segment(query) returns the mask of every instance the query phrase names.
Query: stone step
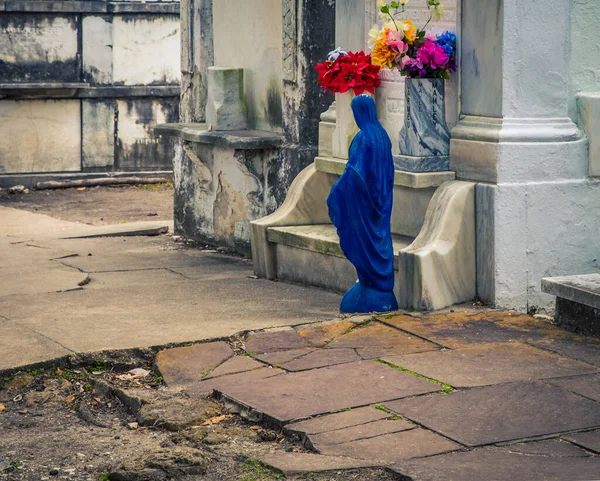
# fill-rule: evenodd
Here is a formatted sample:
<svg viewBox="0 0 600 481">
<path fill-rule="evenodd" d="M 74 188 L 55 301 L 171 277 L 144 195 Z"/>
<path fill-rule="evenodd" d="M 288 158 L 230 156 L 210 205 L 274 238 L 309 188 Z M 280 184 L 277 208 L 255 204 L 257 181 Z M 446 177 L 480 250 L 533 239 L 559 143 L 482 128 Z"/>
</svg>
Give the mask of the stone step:
<svg viewBox="0 0 600 481">
<path fill-rule="evenodd" d="M 341 249 L 336 228 L 333 224 L 316 224 L 312 225 L 305 225 L 278 227 L 270 227 L 267 231 L 267 238 L 269 242 L 285 245 L 291 247 L 308 250 L 322 254 L 344 258 L 345 257 Z M 393 233 L 392 237 L 395 256 L 394 261 L 394 268 L 398 270 L 398 252 L 413 243 L 414 238 Z"/>
<path fill-rule="evenodd" d="M 394 185 L 416 189 L 421 189 L 440 186 L 443 182 L 455 180 L 455 172 L 451 171 L 427 172 L 412 172 L 395 170 Z M 338 175 L 342 174 L 346 165 L 347 160 L 331 157 L 320 156 L 315 158 L 315 166 L 317 171 Z"/>
</svg>

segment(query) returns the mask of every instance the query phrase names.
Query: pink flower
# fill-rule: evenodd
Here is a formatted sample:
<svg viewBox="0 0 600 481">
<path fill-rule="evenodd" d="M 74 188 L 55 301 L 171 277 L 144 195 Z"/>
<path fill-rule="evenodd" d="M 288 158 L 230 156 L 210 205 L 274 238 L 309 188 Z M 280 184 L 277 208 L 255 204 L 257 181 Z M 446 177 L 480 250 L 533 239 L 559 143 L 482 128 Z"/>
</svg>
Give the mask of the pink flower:
<svg viewBox="0 0 600 481">
<path fill-rule="evenodd" d="M 389 29 L 387 31 L 387 39 L 385 43 L 394 51 L 398 53 L 396 55 L 393 62 L 400 63 L 402 59 L 408 50 L 409 45 L 402 41 L 403 36 L 400 32 Z"/>
<path fill-rule="evenodd" d="M 428 65 L 432 70 L 445 68 L 449 60 L 449 57 L 441 46 L 432 41 L 427 41 L 422 44 L 417 53 L 417 59 L 424 65 Z"/>
<path fill-rule="evenodd" d="M 435 34 L 431 32 L 427 32 L 425 35 L 425 38 L 432 41 L 435 41 L 439 38 Z"/>
</svg>

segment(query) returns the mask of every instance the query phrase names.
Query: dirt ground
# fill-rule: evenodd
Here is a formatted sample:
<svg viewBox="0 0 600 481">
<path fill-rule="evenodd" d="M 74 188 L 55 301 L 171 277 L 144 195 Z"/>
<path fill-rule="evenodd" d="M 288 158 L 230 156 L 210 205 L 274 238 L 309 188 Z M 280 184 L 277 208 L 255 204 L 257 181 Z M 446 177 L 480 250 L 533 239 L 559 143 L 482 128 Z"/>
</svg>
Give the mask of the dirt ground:
<svg viewBox="0 0 600 481">
<path fill-rule="evenodd" d="M 77 481 L 123 480 L 128 481 L 177 480 L 238 481 L 269 481 L 285 478 L 282 474 L 258 463 L 254 457 L 275 451 L 302 452 L 304 448 L 285 438 L 278 432 L 252 425 L 238 417 L 224 413 L 220 405 L 212 400 L 191 400 L 176 394 L 165 395 L 161 378 L 154 375 L 148 365 L 139 366 L 146 371 L 131 371 L 126 368 L 116 369 L 96 360 L 92 365 L 71 369 L 54 368 L 20 373 L 0 380 L 0 481 L 65 479 Z M 319 481 L 365 480 L 374 481 L 389 481 L 399 478 L 382 470 L 353 470 L 291 478 Z"/>
<path fill-rule="evenodd" d="M 9 194 L 7 189 L 0 190 L 0 205 L 22 209 L 50 216 L 61 220 L 81 222 L 92 225 L 104 225 L 138 221 L 155 220 L 173 220 L 173 187 L 171 183 L 158 184 L 114 186 L 105 186 L 44 190 L 31 190 L 27 193 L 19 194 Z"/>
</svg>

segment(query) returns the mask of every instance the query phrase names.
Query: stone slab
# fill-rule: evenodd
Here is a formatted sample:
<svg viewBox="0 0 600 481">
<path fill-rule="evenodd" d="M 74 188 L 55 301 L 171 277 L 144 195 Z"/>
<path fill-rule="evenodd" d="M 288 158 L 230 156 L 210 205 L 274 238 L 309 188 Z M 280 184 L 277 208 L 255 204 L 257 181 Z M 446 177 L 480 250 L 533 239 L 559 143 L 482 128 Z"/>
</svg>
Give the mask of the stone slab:
<svg viewBox="0 0 600 481">
<path fill-rule="evenodd" d="M 360 361 L 311 371 L 293 373 L 271 379 L 262 380 L 251 384 L 241 383 L 220 391 L 225 397 L 239 404 L 252 407 L 272 421 L 282 425 L 295 420 L 348 408 L 358 407 L 377 402 L 422 394 L 440 390 L 439 386 L 375 362 L 367 361 Z"/>
<path fill-rule="evenodd" d="M 298 334 L 304 338 L 310 345 L 317 347 L 323 347 L 334 339 L 344 334 L 356 325 L 355 323 L 348 321 L 343 321 L 341 322 L 335 322 L 312 327 L 300 328 L 297 329 Z"/>
<path fill-rule="evenodd" d="M 418 428 L 410 430 L 340 444 L 320 446 L 319 450 L 322 454 L 344 456 L 367 460 L 395 464 L 413 458 L 429 456 L 461 449 L 461 446 L 445 438 L 425 429 Z"/>
<path fill-rule="evenodd" d="M 342 348 L 340 349 L 322 349 L 305 355 L 296 359 L 280 365 L 280 367 L 288 371 L 301 371 L 346 363 L 351 362 L 360 361 L 361 359 L 353 348 Z"/>
<path fill-rule="evenodd" d="M 404 315 L 383 319 L 381 321 L 448 347 L 453 348 L 465 347 L 477 343 L 489 343 L 523 341 L 532 341 L 554 333 L 564 336 L 563 331 L 549 324 L 529 316 L 507 311 L 492 311 L 484 313 L 456 313 L 435 315 L 422 318 Z"/>
<path fill-rule="evenodd" d="M 195 345 L 163 350 L 157 353 L 154 362 L 154 366 L 160 373 L 168 386 L 184 385 L 199 381 L 202 377 L 202 372 L 210 370 L 214 368 L 232 356 L 233 352 L 227 343 L 221 341 L 217 342 L 196 344 Z"/>
<path fill-rule="evenodd" d="M 586 432 L 573 434 L 564 437 L 564 439 L 576 444 L 596 453 L 600 454 L 600 430 Z"/>
<path fill-rule="evenodd" d="M 336 228 L 331 224 L 316 224 L 314 225 L 302 225 L 279 227 L 272 227 L 268 228 L 267 235 L 269 242 L 307 250 L 333 256 L 344 257 L 344 255 L 339 244 L 339 239 Z M 392 234 L 392 239 L 394 252 L 398 252 L 411 244 L 415 238 L 396 234 Z M 397 259 L 395 255 L 395 267 L 397 270 Z"/>
<path fill-rule="evenodd" d="M 383 464 L 337 456 L 324 456 L 316 454 L 302 453 L 288 453 L 280 452 L 262 456 L 258 458 L 260 462 L 282 472 L 287 475 L 315 473 L 329 471 L 336 471 L 350 469 L 382 466 Z"/>
<path fill-rule="evenodd" d="M 441 396 L 432 396 L 383 403 L 385 407 L 450 438 L 469 446 L 477 446 L 532 437 L 562 433 L 567 431 L 590 428 L 600 426 L 600 404 L 568 392 L 557 387 L 546 385 L 540 382 L 518 382 L 510 384 L 473 388 L 465 391 L 459 391 Z"/>
<path fill-rule="evenodd" d="M 417 189 L 433 187 L 437 187 L 444 182 L 455 179 L 455 173 L 451 171 L 439 172 L 423 172 L 421 173 L 396 170 L 394 180 L 395 185 Z M 346 167 L 346 160 L 330 157 L 320 157 L 315 157 L 315 166 L 318 171 L 334 174 L 341 175 Z"/>
<path fill-rule="evenodd" d="M 282 330 L 284 331 L 264 332 L 257 332 L 249 335 L 248 338 L 244 344 L 247 351 L 253 353 L 264 353 L 274 351 L 308 347 L 308 343 L 294 330 Z"/>
<path fill-rule="evenodd" d="M 275 368 L 261 368 L 250 371 L 207 379 L 188 386 L 185 391 L 190 395 L 197 397 L 205 397 L 211 395 L 216 390 L 221 391 L 240 384 L 251 384 L 260 380 L 280 375 L 285 372 Z"/>
<path fill-rule="evenodd" d="M 587 457 L 591 455 L 584 450 L 565 440 L 556 438 L 547 440 L 513 444 L 509 445 L 503 448 L 506 451 L 512 453 L 519 453 L 527 455 L 537 455 L 559 457 Z"/>
<path fill-rule="evenodd" d="M 372 438 L 383 435 L 414 429 L 416 426 L 409 422 L 402 420 L 394 420 L 386 419 L 360 425 L 318 434 L 308 434 L 308 443 L 314 450 L 319 451 L 325 446 L 341 444 L 363 439 Z"/>
<path fill-rule="evenodd" d="M 332 414 L 322 416 L 286 425 L 284 429 L 285 432 L 294 433 L 316 434 L 330 432 L 356 426 L 363 425 L 370 422 L 382 420 L 387 418 L 391 415 L 383 411 L 370 406 L 368 407 L 358 408 Z"/>
<path fill-rule="evenodd" d="M 467 348 L 401 356 L 383 356 L 382 360 L 418 373 L 456 387 L 467 387 L 482 386 L 516 381 L 533 380 L 599 372 L 598 368 L 573 360 L 555 355 L 542 350 L 519 343 L 499 343 L 495 344 L 481 344 Z"/>
<path fill-rule="evenodd" d="M 363 327 L 358 327 L 327 345 L 327 348 L 374 348 L 401 349 L 406 353 L 411 353 L 435 350 L 439 348 L 436 345 L 423 340 L 417 337 L 379 323 L 375 322 Z"/>
<path fill-rule="evenodd" d="M 84 168 L 97 168 L 112 167 L 114 163 L 114 118 L 115 114 L 113 100 L 86 100 L 82 101 L 82 164 Z"/>
<path fill-rule="evenodd" d="M 558 386 L 570 391 L 600 402 L 600 374 L 593 374 L 582 376 L 559 379 L 554 379 L 548 382 L 554 385 Z"/>
<path fill-rule="evenodd" d="M 256 355 L 255 358 L 274 366 L 278 366 L 284 363 L 288 362 L 312 352 L 316 350 L 313 348 L 300 348 L 296 349 L 293 349 L 281 351 L 277 351 L 261 354 Z"/>
<path fill-rule="evenodd" d="M 234 356 L 223 363 L 210 372 L 209 375 L 204 377 L 203 379 L 208 379 L 226 375 L 239 373 L 265 367 L 264 364 L 257 361 L 248 356 Z"/>
<path fill-rule="evenodd" d="M 600 274 L 589 274 L 585 275 L 579 275 L 556 277 L 543 278 L 541 286 L 543 292 L 565 299 L 591 307 L 600 309 Z"/>
<path fill-rule="evenodd" d="M 563 356 L 569 357 L 598 366 L 600 366 L 600 341 L 589 338 L 579 337 L 576 339 L 561 339 L 543 338 L 532 341 L 532 344 L 559 354 Z"/>
<path fill-rule="evenodd" d="M 172 54 L 179 51 L 180 43 L 180 28 L 178 15 L 164 15 L 156 18 L 124 14 L 126 15 L 114 15 L 112 24 L 113 44 L 113 82 L 123 85 L 178 84 L 180 79 L 180 56 Z"/>
<path fill-rule="evenodd" d="M 0 123 L 2 127 L 2 135 L 0 139 L 0 173 L 71 171 L 79 171 L 81 167 L 81 117 L 79 100 L 0 100 Z"/>
<path fill-rule="evenodd" d="M 555 457 L 543 455 L 535 456 L 525 456 L 520 453 L 511 453 L 499 448 L 486 448 L 466 452 L 454 453 L 406 462 L 394 466 L 392 470 L 412 479 L 422 481 L 445 481 L 449 480 L 472 481 L 490 480 L 497 481 L 514 481 L 518 480 L 537 481 L 588 481 L 597 479 L 600 471 L 600 458 L 560 457 Z"/>
<path fill-rule="evenodd" d="M 0 316 L 0 370 L 10 369 L 31 364 L 74 354 L 73 351 L 66 348 L 59 343 L 45 336 L 4 318 Z"/>
</svg>

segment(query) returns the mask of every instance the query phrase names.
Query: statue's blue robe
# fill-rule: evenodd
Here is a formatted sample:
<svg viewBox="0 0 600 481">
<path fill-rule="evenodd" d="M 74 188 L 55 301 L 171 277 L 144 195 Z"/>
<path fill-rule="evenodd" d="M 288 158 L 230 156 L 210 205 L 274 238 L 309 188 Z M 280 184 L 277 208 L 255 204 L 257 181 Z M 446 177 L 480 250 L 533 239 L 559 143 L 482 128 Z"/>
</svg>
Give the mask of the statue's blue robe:
<svg viewBox="0 0 600 481">
<path fill-rule="evenodd" d="M 337 229 L 343 252 L 356 268 L 360 284 L 378 291 L 391 292 L 394 284 L 393 253 L 390 222 L 393 200 L 394 169 L 389 136 L 377 120 L 374 100 L 367 96 L 359 96 L 353 99 L 352 106 L 355 118 L 360 130 L 352 141 L 349 151 L 349 158 L 345 171 L 333 187 L 327 200 L 330 218 Z"/>
</svg>

